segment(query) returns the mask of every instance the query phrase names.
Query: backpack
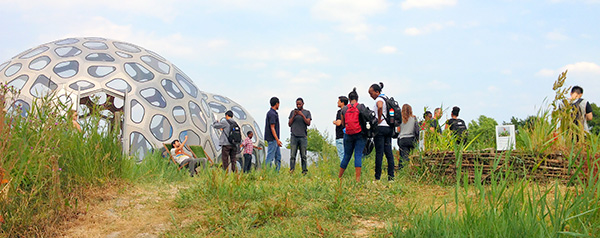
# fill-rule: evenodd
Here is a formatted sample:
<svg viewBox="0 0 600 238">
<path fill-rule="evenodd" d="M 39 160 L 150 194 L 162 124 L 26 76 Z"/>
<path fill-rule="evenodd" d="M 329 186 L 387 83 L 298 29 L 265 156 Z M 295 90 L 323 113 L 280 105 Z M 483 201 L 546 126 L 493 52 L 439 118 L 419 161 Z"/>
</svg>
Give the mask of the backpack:
<svg viewBox="0 0 600 238">
<path fill-rule="evenodd" d="M 579 126 L 579 122 L 583 121 L 583 117 L 581 107 L 581 103 L 583 100 L 584 99 L 580 98 L 579 99 L 572 103 L 571 104 L 573 112 L 572 111 L 573 119 L 575 119 L 575 124 Z"/>
<path fill-rule="evenodd" d="M 390 127 L 394 128 L 399 126 L 402 122 L 401 113 L 401 109 L 398 103 L 393 97 L 389 98 L 385 96 L 380 95 L 379 97 L 380 97 L 385 100 L 383 101 L 385 102 L 387 111 L 382 114 L 385 120 Z"/>
<path fill-rule="evenodd" d="M 377 133 L 378 120 L 375 114 L 376 113 L 372 111 L 368 108 L 363 105 L 360 109 L 359 107 L 360 114 L 359 119 L 362 131 L 364 136 L 368 138 L 374 138 Z"/>
<path fill-rule="evenodd" d="M 363 150 L 363 156 L 367 156 L 373 151 L 374 147 L 374 139 L 372 138 L 367 138 L 364 149 Z"/>
<path fill-rule="evenodd" d="M 358 104 L 348 104 L 347 107 L 344 118 L 345 122 L 346 134 L 351 135 L 353 135 L 362 132 L 362 130 L 359 118 L 360 116 L 360 112 L 358 108 Z"/>
<path fill-rule="evenodd" d="M 462 141 L 464 143 L 466 142 L 468 133 L 466 123 L 461 119 L 455 119 L 449 128 L 455 135 L 458 141 Z"/>
<path fill-rule="evenodd" d="M 241 130 L 238 124 L 234 121 L 226 120 L 229 124 L 230 126 L 230 130 L 228 135 L 227 136 L 228 141 L 233 145 L 236 145 L 241 143 L 242 139 Z"/>
</svg>

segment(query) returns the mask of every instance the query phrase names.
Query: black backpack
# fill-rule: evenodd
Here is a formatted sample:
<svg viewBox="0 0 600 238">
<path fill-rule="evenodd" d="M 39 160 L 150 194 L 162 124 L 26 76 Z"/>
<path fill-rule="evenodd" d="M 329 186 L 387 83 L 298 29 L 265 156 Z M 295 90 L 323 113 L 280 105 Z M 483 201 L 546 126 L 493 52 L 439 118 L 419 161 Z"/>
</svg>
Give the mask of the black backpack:
<svg viewBox="0 0 600 238">
<path fill-rule="evenodd" d="M 377 133 L 378 120 L 377 119 L 374 112 L 372 111 L 367 107 L 362 104 L 356 107 L 359 109 L 359 120 L 361 127 L 363 135 L 368 138 L 374 138 Z"/>
<path fill-rule="evenodd" d="M 582 121 L 583 116 L 581 110 L 581 104 L 583 100 L 584 99 L 580 98 L 578 100 L 572 103 L 571 102 L 572 110 L 572 115 L 576 125 L 579 125 L 579 122 Z"/>
<path fill-rule="evenodd" d="M 467 137 L 468 135 L 466 123 L 461 119 L 455 119 L 452 123 L 449 128 L 454 134 L 456 136 L 457 140 L 461 141 L 464 143 L 466 143 Z"/>
<path fill-rule="evenodd" d="M 228 135 L 227 136 L 228 142 L 234 145 L 240 144 L 242 140 L 242 133 L 240 128 L 238 124 L 234 121 L 226 120 L 229 124 L 230 126 L 230 130 Z"/>
<path fill-rule="evenodd" d="M 393 97 L 389 98 L 385 96 L 379 96 L 384 99 L 386 106 L 387 111 L 383 112 L 383 116 L 388 125 L 393 128 L 398 127 L 402 123 L 401 108 L 398 103 Z M 393 115 L 391 115 L 392 110 L 389 109 L 393 109 Z"/>
</svg>

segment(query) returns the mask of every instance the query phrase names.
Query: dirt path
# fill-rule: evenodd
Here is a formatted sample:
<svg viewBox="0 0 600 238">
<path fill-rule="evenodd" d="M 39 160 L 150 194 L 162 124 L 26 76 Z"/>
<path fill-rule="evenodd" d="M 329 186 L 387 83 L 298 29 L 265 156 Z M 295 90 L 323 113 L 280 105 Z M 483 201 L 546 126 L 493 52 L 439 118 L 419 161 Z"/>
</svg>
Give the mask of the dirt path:
<svg viewBox="0 0 600 238">
<path fill-rule="evenodd" d="M 171 209 L 174 205 L 174 200 L 178 190 L 182 188 L 173 185 L 134 185 L 129 187 L 125 187 L 118 191 L 103 191 L 88 203 L 87 208 L 83 208 L 84 212 L 80 213 L 77 218 L 67 222 L 64 227 L 63 237 L 104 237 L 108 238 L 123 237 L 159 237 L 171 224 Z"/>
</svg>

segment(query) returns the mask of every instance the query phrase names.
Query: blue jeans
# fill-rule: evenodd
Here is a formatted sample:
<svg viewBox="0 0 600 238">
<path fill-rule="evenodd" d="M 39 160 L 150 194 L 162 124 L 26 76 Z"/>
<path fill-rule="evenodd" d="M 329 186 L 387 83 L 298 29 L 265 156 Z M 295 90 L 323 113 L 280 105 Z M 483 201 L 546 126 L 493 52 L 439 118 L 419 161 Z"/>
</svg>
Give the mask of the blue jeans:
<svg viewBox="0 0 600 238">
<path fill-rule="evenodd" d="M 266 159 L 266 163 L 268 166 L 272 166 L 272 162 L 274 161 L 276 166 L 276 170 L 279 171 L 281 166 L 281 152 L 280 148 L 277 144 L 277 143 L 276 139 L 272 141 L 268 141 L 267 155 Z"/>
<path fill-rule="evenodd" d="M 346 169 L 354 151 L 354 161 L 355 167 L 362 167 L 362 158 L 363 152 L 366 142 L 366 140 L 361 133 L 353 135 L 344 135 L 344 157 L 340 165 L 341 169 Z"/>
<path fill-rule="evenodd" d="M 387 164 L 388 180 L 394 180 L 394 158 L 392 150 L 392 143 L 391 145 L 393 130 L 391 127 L 385 126 L 378 126 L 378 132 L 374 139 L 375 149 L 376 153 L 375 168 L 375 179 L 378 180 L 380 179 L 382 171 L 382 164 L 384 153 L 387 160 Z"/>
<path fill-rule="evenodd" d="M 340 162 L 342 162 L 344 158 L 344 149 L 345 151 L 344 144 L 344 138 L 339 138 L 341 139 L 336 139 L 335 142 L 337 150 L 338 155 L 340 160 Z"/>
<path fill-rule="evenodd" d="M 290 169 L 291 171 L 295 170 L 296 161 L 296 157 L 298 149 L 300 150 L 301 164 L 302 168 L 302 172 L 305 173 L 308 171 L 307 168 L 307 156 L 306 158 L 307 150 L 307 146 L 308 144 L 307 137 L 301 137 L 291 136 L 290 141 L 290 147 L 291 151 L 290 160 Z"/>
</svg>

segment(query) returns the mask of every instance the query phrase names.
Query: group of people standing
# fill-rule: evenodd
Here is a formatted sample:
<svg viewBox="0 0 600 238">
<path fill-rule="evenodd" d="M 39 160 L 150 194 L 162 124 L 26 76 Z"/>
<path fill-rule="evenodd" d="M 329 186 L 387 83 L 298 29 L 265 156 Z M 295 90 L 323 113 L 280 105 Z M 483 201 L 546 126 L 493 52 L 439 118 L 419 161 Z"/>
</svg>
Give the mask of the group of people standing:
<svg viewBox="0 0 600 238">
<path fill-rule="evenodd" d="M 290 144 L 291 155 L 290 156 L 290 172 L 294 173 L 296 164 L 296 158 L 298 151 L 300 152 L 302 171 L 302 175 L 308 172 L 307 166 L 308 128 L 311 124 L 312 118 L 311 114 L 309 110 L 304 109 L 304 101 L 301 97 L 296 100 L 296 107 L 290 113 L 288 120 L 288 125 L 291 131 Z M 265 125 L 265 135 L 264 137 L 267 142 L 267 151 L 266 164 L 271 165 L 274 161 L 276 170 L 279 171 L 281 167 L 281 153 L 280 149 L 283 145 L 280 139 L 280 130 L 279 115 L 278 113 L 280 101 L 277 97 L 272 97 L 270 100 L 270 105 L 271 107 L 267 113 Z"/>
<path fill-rule="evenodd" d="M 400 155 L 397 168 L 402 169 L 404 165 L 409 159 L 409 155 L 418 142 L 421 131 L 442 132 L 439 121 L 442 115 L 442 108 L 436 108 L 434 118 L 429 111 L 424 114 L 425 121 L 419 122 L 413 114 L 412 107 L 408 104 L 403 104 L 400 111 L 402 120 L 395 124 L 390 124 L 386 117 L 393 117 L 395 113 L 389 102 L 389 98 L 382 93 L 383 83 L 371 85 L 368 91 L 369 95 L 375 102 L 373 109 L 377 123 L 376 132 L 372 140 L 375 151 L 375 180 L 381 180 L 383 157 L 387 159 L 387 173 L 388 181 L 394 181 L 395 162 L 392 150 L 392 139 L 397 138 Z M 353 154 L 356 173 L 356 181 L 360 180 L 361 174 L 363 151 L 370 152 L 365 149 L 370 139 L 364 132 L 364 117 L 360 113 L 366 114 L 371 113 L 370 109 L 363 104 L 358 103 L 358 95 L 355 87 L 348 97 L 344 96 L 337 97 L 339 110 L 333 123 L 336 127 L 336 147 L 341 161 L 340 166 L 339 177 L 342 177 Z M 446 128 L 456 134 L 461 144 L 467 139 L 463 134 L 466 129 L 465 121 L 458 118 L 460 108 L 454 107 L 452 111 L 452 118 L 446 122 Z"/>
<path fill-rule="evenodd" d="M 356 180 L 359 181 L 362 173 L 362 160 L 364 149 L 370 139 L 364 133 L 369 129 L 365 127 L 364 115 L 370 113 L 370 109 L 363 104 L 358 102 L 359 97 L 355 87 L 348 95 L 348 97 L 342 96 L 338 97 L 338 106 L 340 109 L 337 113 L 336 119 L 333 123 L 336 127 L 336 145 L 341 162 L 340 165 L 339 177 L 341 178 L 346 169 L 353 153 L 354 155 L 354 160 Z M 370 96 L 375 102 L 373 109 L 376 120 L 376 131 L 372 140 L 374 146 L 376 158 L 375 163 L 375 180 L 381 180 L 383 159 L 385 155 L 387 162 L 387 177 L 389 181 L 394 180 L 394 175 L 395 163 L 392 148 L 392 139 L 396 130 L 400 130 L 399 132 L 404 138 L 408 139 L 415 136 L 406 131 L 412 130 L 407 126 L 402 126 L 397 129 L 389 125 L 385 118 L 389 109 L 385 99 L 388 98 L 382 93 L 383 83 L 371 85 L 368 90 Z M 403 120 L 402 125 L 412 123 L 415 125 L 416 119 L 412 114 L 411 110 L 402 110 L 403 114 Z M 404 108 L 411 106 L 405 103 Z"/>
<path fill-rule="evenodd" d="M 375 148 L 375 180 L 381 180 L 383 159 L 387 159 L 387 181 L 394 181 L 395 162 L 392 147 L 392 139 L 397 138 L 400 155 L 398 162 L 399 170 L 409 159 L 409 155 L 417 143 L 421 132 L 442 134 L 442 129 L 439 121 L 443 114 L 442 108 L 436 108 L 433 115 L 429 110 L 423 114 L 424 121 L 419 122 L 413 114 L 412 107 L 408 104 L 403 104 L 401 109 L 397 108 L 401 116 L 400 122 L 390 123 L 390 117 L 394 117 L 394 109 L 386 95 L 382 93 L 383 83 L 370 85 L 367 93 L 374 101 L 373 110 L 359 102 L 359 97 L 355 87 L 347 96 L 339 96 L 337 106 L 340 108 L 333 123 L 336 127 L 336 138 L 335 142 L 340 160 L 339 178 L 343 176 L 353 154 L 356 173 L 356 180 L 359 181 L 362 173 L 362 158 L 364 153 L 370 153 L 371 149 L 364 149 L 371 146 Z M 240 134 L 235 140 L 236 129 L 239 134 L 239 127 L 233 119 L 233 112 L 228 110 L 225 114 L 225 120 L 214 122 L 213 127 L 222 131 L 219 142 L 222 149 L 223 168 L 227 170 L 230 166 L 232 171 L 236 171 L 235 165 L 237 150 L 241 146 L 243 153 L 242 168 L 245 173 L 250 170 L 253 149 L 262 149 L 253 145 L 253 131 L 248 131 L 246 137 L 242 142 Z M 290 113 L 288 119 L 291 134 L 290 141 L 290 172 L 295 172 L 297 153 L 301 156 L 302 175 L 308 172 L 307 166 L 308 128 L 311 124 L 312 118 L 310 111 L 304 108 L 304 102 L 303 98 L 296 98 L 296 107 Z M 269 102 L 271 107 L 267 113 L 265 123 L 265 139 L 267 143 L 267 151 L 266 164 L 270 166 L 274 163 L 277 171 L 281 169 L 281 148 L 283 144 L 280 138 L 279 108 L 280 102 L 277 97 L 272 97 Z M 585 131 L 590 132 L 587 122 L 592 119 L 592 110 L 590 104 L 582 98 L 583 90 L 580 86 L 574 86 L 571 92 L 572 105 L 579 111 L 576 124 L 582 124 Z M 459 118 L 460 108 L 456 106 L 451 110 L 451 118 L 444 123 L 446 130 L 450 130 L 456 138 L 456 143 L 467 144 L 467 127 L 465 122 Z M 187 135 L 184 141 L 174 140 L 172 144 L 172 153 L 179 164 L 187 164 L 192 176 L 198 166 L 206 166 L 206 161 L 192 157 L 184 152 L 183 148 L 187 140 Z M 375 129 L 374 133 L 367 133 L 369 125 L 365 121 L 368 114 L 374 115 Z"/>
</svg>

